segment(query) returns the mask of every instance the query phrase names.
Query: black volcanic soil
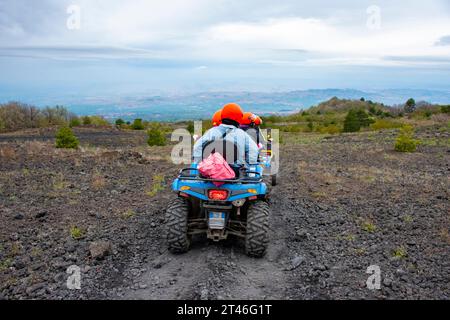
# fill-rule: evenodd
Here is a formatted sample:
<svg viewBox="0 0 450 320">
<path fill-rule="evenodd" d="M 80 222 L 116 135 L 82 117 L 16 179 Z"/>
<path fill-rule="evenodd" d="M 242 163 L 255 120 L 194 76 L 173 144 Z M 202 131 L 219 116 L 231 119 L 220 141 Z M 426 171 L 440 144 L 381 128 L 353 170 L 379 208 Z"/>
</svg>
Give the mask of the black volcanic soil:
<svg viewBox="0 0 450 320">
<path fill-rule="evenodd" d="M 448 129 L 421 128 L 418 135 L 424 142 L 414 154 L 404 154 L 393 151 L 394 132 L 365 133 L 327 137 L 310 134 L 293 134 L 285 136 L 281 151 L 280 184 L 272 190 L 270 203 L 272 212 L 269 251 L 263 259 L 254 259 L 246 256 L 241 243 L 231 241 L 212 243 L 202 238 L 196 239 L 190 252 L 182 255 L 168 253 L 164 238 L 164 214 L 167 202 L 175 196 L 170 191 L 170 184 L 179 168 L 170 162 L 170 147 L 145 147 L 145 133 L 87 129 L 77 129 L 82 147 L 78 150 L 58 150 L 53 147 L 53 130 L 40 130 L 0 135 L 0 299 L 299 299 L 450 299 L 450 243 L 449 182 L 450 150 Z M 381 290 L 369 290 L 366 285 L 367 267 L 378 265 L 381 271 Z M 81 290 L 68 290 L 66 269 L 73 264 L 81 268 Z M 91 243 L 103 240 L 110 249 L 105 257 L 93 260 L 89 250 Z"/>
</svg>

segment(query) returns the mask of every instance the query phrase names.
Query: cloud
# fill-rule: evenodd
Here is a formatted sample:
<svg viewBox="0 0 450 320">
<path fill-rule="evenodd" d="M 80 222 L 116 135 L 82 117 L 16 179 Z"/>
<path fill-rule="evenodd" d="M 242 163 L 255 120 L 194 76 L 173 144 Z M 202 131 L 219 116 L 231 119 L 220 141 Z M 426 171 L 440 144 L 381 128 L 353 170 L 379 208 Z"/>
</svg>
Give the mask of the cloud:
<svg viewBox="0 0 450 320">
<path fill-rule="evenodd" d="M 29 56 L 52 59 L 152 59 L 156 58 L 223 63 L 249 63 L 270 62 L 275 64 L 308 65 L 349 65 L 394 65 L 401 62 L 382 57 L 406 56 L 439 57 L 448 56 L 450 52 L 446 45 L 450 42 L 444 31 L 450 29 L 449 11 L 443 0 L 428 1 L 426 5 L 417 0 L 409 0 L 407 10 L 403 5 L 384 0 L 378 1 L 382 14 L 381 30 L 373 31 L 366 27 L 368 3 L 345 0 L 338 3 L 330 0 L 318 0 L 313 4 L 287 0 L 275 4 L 271 1 L 203 0 L 170 0 L 166 1 L 132 0 L 126 2 L 115 0 L 76 0 L 43 0 L 38 2 L 21 0 L 2 0 L 0 5 L 0 53 L 4 56 Z M 81 30 L 70 30 L 66 29 L 67 7 L 74 3 L 81 8 Z M 416 23 L 419 16 L 424 23 Z"/>
<path fill-rule="evenodd" d="M 435 44 L 437 46 L 445 46 L 450 45 L 450 35 L 446 35 L 448 36 L 444 36 L 439 39 Z"/>
<path fill-rule="evenodd" d="M 79 60 L 120 59 L 138 58 L 143 59 L 149 59 L 162 58 L 160 54 L 156 51 L 141 49 L 121 47 L 95 46 L 91 45 L 85 45 L 81 46 L 22 46 L 0 47 L 0 56 L 23 56 L 35 58 L 43 58 L 61 60 Z"/>
</svg>

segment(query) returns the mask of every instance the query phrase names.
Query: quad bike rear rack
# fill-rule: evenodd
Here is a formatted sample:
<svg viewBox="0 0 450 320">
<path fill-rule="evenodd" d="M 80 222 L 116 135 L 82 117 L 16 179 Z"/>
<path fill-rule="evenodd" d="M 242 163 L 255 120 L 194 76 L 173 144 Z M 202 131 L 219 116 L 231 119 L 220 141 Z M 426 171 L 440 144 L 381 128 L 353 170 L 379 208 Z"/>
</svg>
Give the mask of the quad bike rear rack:
<svg viewBox="0 0 450 320">
<path fill-rule="evenodd" d="M 252 184 L 259 183 L 263 181 L 261 173 L 254 171 L 245 170 L 244 172 L 247 174 L 255 174 L 255 177 L 247 177 L 236 179 L 214 179 L 204 178 L 198 175 L 199 170 L 196 168 L 185 168 L 180 170 L 179 174 L 178 179 L 182 180 L 195 181 L 213 182 L 226 183 L 231 183 L 236 184 L 234 183 Z M 197 175 L 182 175 L 187 171 L 197 171 Z"/>
</svg>

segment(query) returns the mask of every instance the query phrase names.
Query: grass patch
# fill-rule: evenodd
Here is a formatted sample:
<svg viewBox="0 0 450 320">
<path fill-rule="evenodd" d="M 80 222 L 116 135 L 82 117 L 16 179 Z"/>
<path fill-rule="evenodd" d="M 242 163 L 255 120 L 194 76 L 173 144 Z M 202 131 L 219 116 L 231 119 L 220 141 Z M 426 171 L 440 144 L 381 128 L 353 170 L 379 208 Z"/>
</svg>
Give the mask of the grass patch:
<svg viewBox="0 0 450 320">
<path fill-rule="evenodd" d="M 127 219 L 129 219 L 135 216 L 135 212 L 131 209 L 129 209 L 123 213 L 122 214 L 122 218 Z"/>
<path fill-rule="evenodd" d="M 364 222 L 363 220 L 362 227 L 361 225 L 363 231 L 370 233 L 374 233 L 377 229 L 376 225 L 371 221 L 369 220 L 365 220 Z"/>
<path fill-rule="evenodd" d="M 146 191 L 146 193 L 149 197 L 153 197 L 157 195 L 160 191 L 164 190 L 164 176 L 160 175 L 155 175 L 153 178 L 153 183 L 150 190 Z"/>
<path fill-rule="evenodd" d="M 93 175 L 92 180 L 92 186 L 95 190 L 99 190 L 103 189 L 106 185 L 106 179 L 101 175 L 97 172 L 96 171 Z"/>
<path fill-rule="evenodd" d="M 340 235 L 336 238 L 339 240 L 342 240 L 351 242 L 356 240 L 356 236 L 352 234 L 343 234 L 345 235 Z"/>
<path fill-rule="evenodd" d="M 286 143 L 290 143 L 302 145 L 312 145 L 321 143 L 323 140 L 327 135 L 307 134 L 300 134 L 296 135 L 290 135 L 288 139 L 286 139 Z"/>
<path fill-rule="evenodd" d="M 61 191 L 67 188 L 68 183 L 64 180 L 64 175 L 61 173 L 54 177 L 53 176 L 52 183 L 54 191 Z"/>
<path fill-rule="evenodd" d="M 395 248 L 393 252 L 393 257 L 400 259 L 406 258 L 408 255 L 406 248 L 404 246 L 400 246 L 400 247 Z"/>
<path fill-rule="evenodd" d="M 370 125 L 370 129 L 377 131 L 389 129 L 394 129 L 402 127 L 402 123 L 401 123 L 397 121 L 386 119 L 379 119 L 374 122 L 374 123 Z"/>
<path fill-rule="evenodd" d="M 413 220 L 412 216 L 407 214 L 408 215 L 403 216 L 403 221 L 406 223 L 412 223 L 413 221 Z"/>
<path fill-rule="evenodd" d="M 85 233 L 83 229 L 76 227 L 78 226 L 74 226 L 70 228 L 70 233 L 71 237 L 75 240 L 78 240 L 84 237 L 84 233 Z"/>
<path fill-rule="evenodd" d="M 5 271 L 10 267 L 12 266 L 12 258 L 7 258 L 4 260 L 0 261 L 0 272 L 4 272 Z"/>
<path fill-rule="evenodd" d="M 441 229 L 439 234 L 442 239 L 448 244 L 450 244 L 450 235 L 448 229 L 444 228 Z"/>
</svg>

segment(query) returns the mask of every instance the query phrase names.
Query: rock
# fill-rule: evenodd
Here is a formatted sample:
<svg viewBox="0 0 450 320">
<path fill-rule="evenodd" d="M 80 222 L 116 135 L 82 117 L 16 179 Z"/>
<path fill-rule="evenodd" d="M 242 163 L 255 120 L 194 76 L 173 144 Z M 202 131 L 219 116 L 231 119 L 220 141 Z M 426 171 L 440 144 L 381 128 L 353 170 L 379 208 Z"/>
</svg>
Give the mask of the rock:
<svg viewBox="0 0 450 320">
<path fill-rule="evenodd" d="M 10 236 L 10 240 L 15 241 L 19 240 L 19 236 L 18 233 L 11 233 Z"/>
<path fill-rule="evenodd" d="M 38 290 L 45 288 L 46 284 L 44 283 L 37 283 L 39 284 L 35 284 L 31 286 L 26 289 L 26 293 L 29 295 Z"/>
<path fill-rule="evenodd" d="M 392 280 L 388 278 L 385 278 L 383 281 L 383 285 L 387 287 L 391 287 L 392 283 Z"/>
<path fill-rule="evenodd" d="M 26 264 L 23 260 L 24 259 L 19 259 L 14 262 L 14 267 L 19 270 L 25 268 Z"/>
<path fill-rule="evenodd" d="M 290 264 L 286 269 L 286 270 L 291 271 L 297 268 L 305 261 L 304 257 L 300 256 L 296 256 L 291 260 Z"/>
<path fill-rule="evenodd" d="M 57 269 L 65 269 L 72 264 L 70 263 L 72 262 L 66 261 L 63 258 L 57 257 L 59 258 L 55 258 L 52 262 L 53 267 Z"/>
<path fill-rule="evenodd" d="M 153 228 L 157 227 L 156 226 L 156 225 L 153 221 L 150 226 Z"/>
<path fill-rule="evenodd" d="M 15 220 L 22 220 L 24 219 L 24 215 L 21 213 L 16 214 L 13 218 Z"/>
<path fill-rule="evenodd" d="M 48 212 L 46 211 L 41 211 L 39 212 L 35 215 L 36 220 L 37 219 L 38 219 L 42 218 L 46 216 Z"/>
<path fill-rule="evenodd" d="M 314 269 L 320 271 L 326 271 L 327 269 L 327 267 L 326 266 L 322 264 L 318 264 Z"/>
<path fill-rule="evenodd" d="M 140 284 L 139 285 L 139 289 L 146 289 L 148 286 L 146 284 L 142 283 Z"/>
<path fill-rule="evenodd" d="M 301 229 L 297 231 L 295 236 L 295 240 L 300 241 L 300 240 L 304 240 L 308 238 L 308 232 L 306 230 L 302 229 Z"/>
<path fill-rule="evenodd" d="M 209 295 L 209 291 L 206 289 L 202 289 L 200 293 L 200 299 L 203 300 L 208 300 Z"/>
<path fill-rule="evenodd" d="M 91 243 L 89 247 L 90 254 L 93 259 L 102 259 L 106 256 L 111 253 L 111 243 L 106 241 L 96 241 Z"/>
</svg>

